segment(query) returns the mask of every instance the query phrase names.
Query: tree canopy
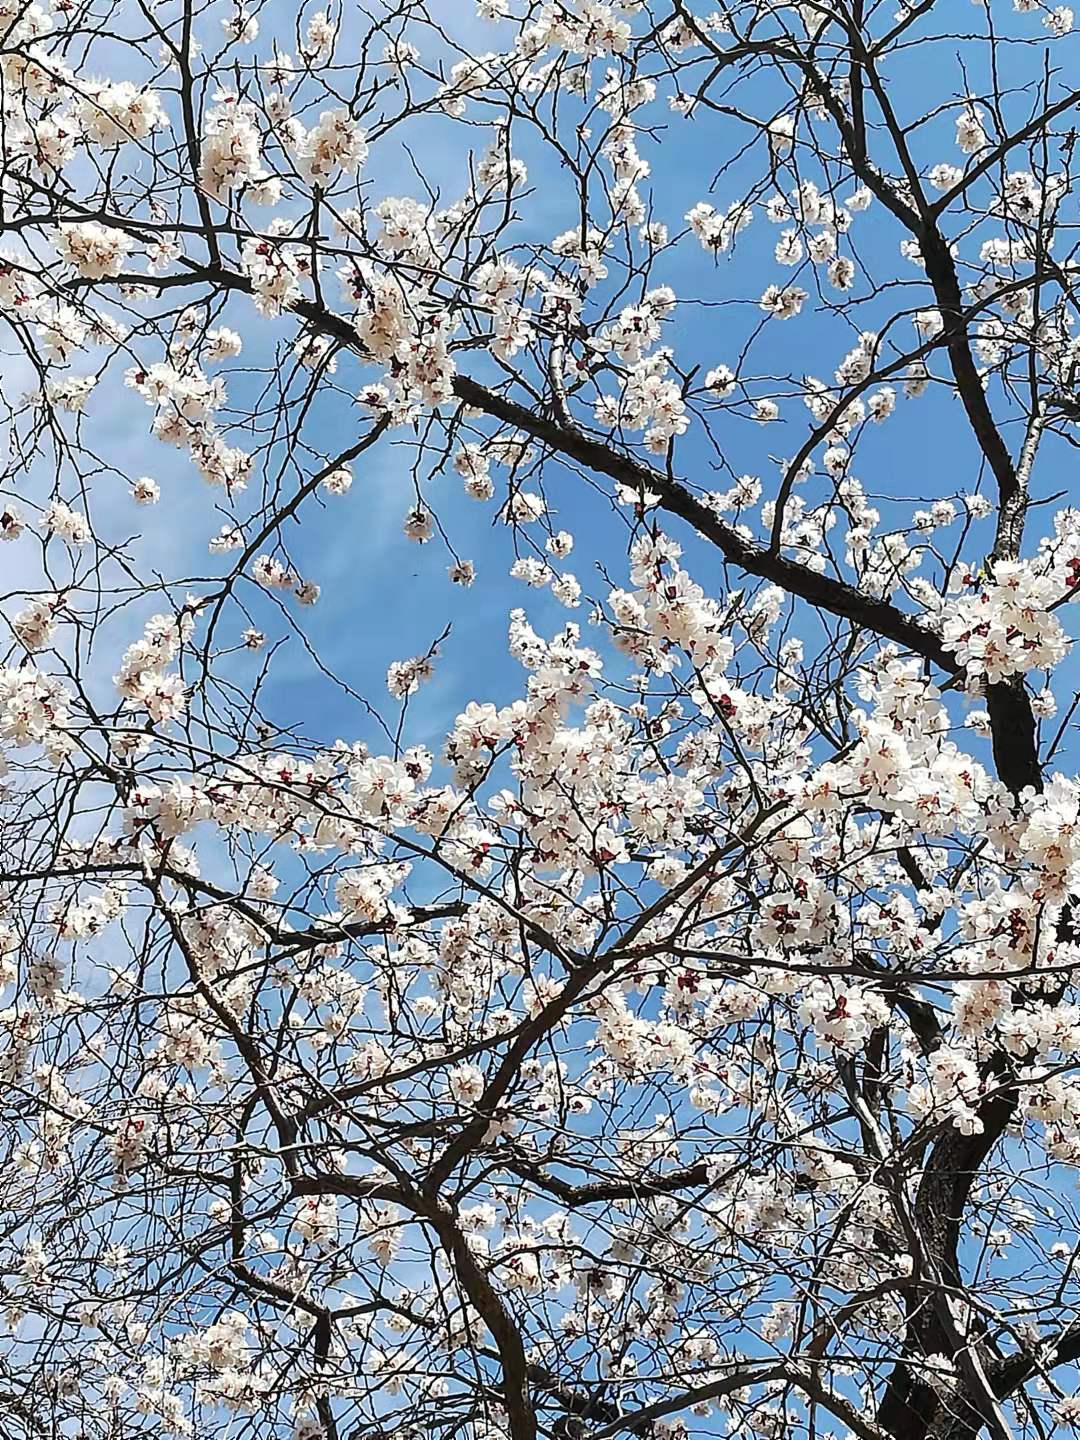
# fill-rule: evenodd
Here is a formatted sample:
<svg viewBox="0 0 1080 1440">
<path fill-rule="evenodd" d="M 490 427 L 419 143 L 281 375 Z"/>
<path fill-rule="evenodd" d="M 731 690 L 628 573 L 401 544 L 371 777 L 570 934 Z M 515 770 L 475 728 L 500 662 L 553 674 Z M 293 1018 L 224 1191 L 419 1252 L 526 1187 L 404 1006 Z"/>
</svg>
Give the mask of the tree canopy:
<svg viewBox="0 0 1080 1440">
<path fill-rule="evenodd" d="M 1077 127 L 1080 47 L 1071 9 L 1030 0 L 805 0 L 331 0 L 326 9 L 218 0 L 0 0 L 2 391 L 0 745 L 0 1434 L 7 1440 L 851 1440 L 1040 1440 L 1080 1429 L 1080 736 L 1069 602 L 1080 589 Z"/>
</svg>

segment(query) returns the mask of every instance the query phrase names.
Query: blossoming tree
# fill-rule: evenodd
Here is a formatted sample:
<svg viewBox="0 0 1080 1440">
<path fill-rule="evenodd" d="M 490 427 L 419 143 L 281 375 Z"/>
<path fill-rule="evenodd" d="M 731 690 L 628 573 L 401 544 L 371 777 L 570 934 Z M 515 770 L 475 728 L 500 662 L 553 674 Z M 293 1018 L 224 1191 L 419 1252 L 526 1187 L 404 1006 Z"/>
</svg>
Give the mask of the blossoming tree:
<svg viewBox="0 0 1080 1440">
<path fill-rule="evenodd" d="M 667 1440 L 684 1435 L 933 1440 L 1046 1436 L 1079 1427 L 1080 801 L 1066 603 L 1080 584 L 1080 513 L 1066 504 L 1080 438 L 1074 16 L 1036 0 L 875 5 L 865 0 L 375 0 L 315 10 L 175 0 L 1 0 L 3 393 L 0 954 L 0 1433 L 8 1440 L 250 1437 L 254 1440 Z M 303 543 L 326 514 L 341 544 L 362 532 L 388 503 L 446 601 L 427 646 L 379 675 L 331 672 L 318 651 L 322 548 Z M 363 626 L 405 625 L 409 579 L 376 595 L 351 574 Z M 468 676 L 468 695 L 438 720 L 435 672 Z M 446 621 L 475 582 L 468 647 Z M 314 696 L 323 684 L 349 697 L 348 725 Z M 506 642 L 514 669 L 472 661 Z"/>
</svg>

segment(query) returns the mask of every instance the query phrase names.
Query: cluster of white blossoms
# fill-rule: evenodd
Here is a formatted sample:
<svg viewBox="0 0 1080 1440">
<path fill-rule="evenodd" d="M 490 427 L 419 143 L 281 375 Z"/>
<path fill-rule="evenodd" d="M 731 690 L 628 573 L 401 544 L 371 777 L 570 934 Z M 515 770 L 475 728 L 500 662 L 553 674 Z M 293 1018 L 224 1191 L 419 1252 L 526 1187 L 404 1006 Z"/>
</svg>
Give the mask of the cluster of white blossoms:
<svg viewBox="0 0 1080 1440">
<path fill-rule="evenodd" d="M 269 591 L 282 591 L 291 590 L 301 605 L 310 606 L 316 604 L 322 591 L 317 583 L 297 576 L 285 561 L 276 555 L 262 554 L 253 559 L 251 570 L 252 579 L 262 588 Z M 242 538 L 228 530 L 225 535 L 211 542 L 211 550 L 218 548 L 224 550 L 238 548 Z"/>
<path fill-rule="evenodd" d="M 689 427 L 689 420 L 679 383 L 668 376 L 672 356 L 670 351 L 662 349 L 636 362 L 618 398 L 602 396 L 596 405 L 597 421 L 607 429 L 622 428 L 645 431 L 644 440 L 649 450 L 658 454 L 666 453 L 673 438 L 686 432 Z"/>
<path fill-rule="evenodd" d="M 345 299 L 355 307 L 351 321 L 364 356 L 389 367 L 383 379 L 365 387 L 358 396 L 361 403 L 377 413 L 387 413 L 399 424 L 415 414 L 415 405 L 437 405 L 451 398 L 455 369 L 449 346 L 458 323 L 450 311 L 436 308 L 423 292 L 405 288 L 394 275 L 384 273 L 367 261 L 357 260 L 342 268 L 339 274 Z"/>
<path fill-rule="evenodd" d="M 1025 562 L 1000 560 L 993 562 L 989 577 L 981 584 L 972 596 L 944 603 L 941 618 L 942 641 L 972 678 L 992 684 L 1031 670 L 1050 670 L 1068 653 L 1069 640 L 1054 609 L 1070 596 L 1053 575 Z"/>
<path fill-rule="evenodd" d="M 62 607 L 61 596 L 31 598 L 13 618 L 12 629 L 18 640 L 30 651 L 44 649 L 51 641 L 55 632 L 58 613 Z"/>
<path fill-rule="evenodd" d="M 216 412 L 225 404 L 227 396 L 224 378 L 208 376 L 200 364 L 201 316 L 190 308 L 181 313 L 165 360 L 128 368 L 123 380 L 154 409 L 153 434 L 163 443 L 189 452 L 196 468 L 207 483 L 224 488 L 230 495 L 245 488 L 253 457 L 242 448 L 228 443 L 216 421 Z M 237 354 L 239 346 L 231 341 L 231 332 L 208 330 L 205 335 L 204 357 L 209 363 Z M 133 499 L 154 503 L 156 482 L 137 481 L 133 489 Z"/>
<path fill-rule="evenodd" d="M 194 616 L 189 609 L 175 617 L 156 615 L 147 622 L 142 637 L 127 648 L 118 673 L 114 678 L 116 689 L 130 707 L 145 710 L 155 722 L 165 722 L 174 719 L 184 711 L 187 695 L 180 673 L 166 671 L 167 667 L 177 656 L 182 645 L 194 631 Z"/>
<path fill-rule="evenodd" d="M 303 257 L 288 248 L 285 242 L 270 234 L 268 238 L 249 239 L 244 245 L 240 265 L 251 284 L 255 305 L 261 314 L 268 317 L 276 316 L 289 309 L 302 295 L 301 279 L 306 270 L 306 263 Z"/>
<path fill-rule="evenodd" d="M 238 100 L 236 96 L 226 95 L 207 113 L 201 147 L 200 182 L 205 191 L 216 199 L 224 199 L 230 192 L 266 181 L 268 174 L 261 166 L 261 141 L 254 107 Z"/>
<path fill-rule="evenodd" d="M 115 150 L 128 141 L 146 141 L 155 131 L 168 128 L 170 122 L 157 93 L 149 88 L 141 88 L 132 81 L 87 82 L 80 79 L 75 87 L 78 96 L 73 109 L 78 122 L 75 129 L 71 129 L 71 113 L 65 113 L 63 123 L 68 135 L 74 139 L 82 132 L 88 141 L 107 150 Z M 67 78 L 62 69 L 54 69 L 54 76 L 59 83 L 57 94 L 62 96 L 62 84 Z M 27 10 L 41 14 L 34 5 Z"/>
<path fill-rule="evenodd" d="M 362 130 L 345 109 L 322 112 L 314 126 L 306 132 L 298 148 L 300 163 L 305 175 L 312 181 L 324 183 L 340 170 L 350 175 L 355 175 L 367 158 L 368 148 Z"/>
<path fill-rule="evenodd" d="M 131 237 L 118 228 L 105 226 L 95 221 L 62 226 L 57 237 L 57 247 L 60 254 L 83 278 L 95 280 L 120 274 L 133 243 Z"/>
<path fill-rule="evenodd" d="M 387 675 L 387 687 L 391 695 L 399 700 L 417 692 L 421 684 L 430 679 L 433 672 L 432 656 L 428 655 L 391 663 Z"/>
<path fill-rule="evenodd" d="M 710 597 L 677 563 L 682 551 L 678 544 L 663 534 L 637 541 L 632 550 L 631 579 L 638 588 L 634 591 L 613 590 L 607 599 L 617 628 L 615 641 L 637 660 L 659 670 L 676 663 L 680 652 L 687 653 L 695 665 L 719 676 L 733 653 L 725 607 Z"/>
</svg>

